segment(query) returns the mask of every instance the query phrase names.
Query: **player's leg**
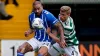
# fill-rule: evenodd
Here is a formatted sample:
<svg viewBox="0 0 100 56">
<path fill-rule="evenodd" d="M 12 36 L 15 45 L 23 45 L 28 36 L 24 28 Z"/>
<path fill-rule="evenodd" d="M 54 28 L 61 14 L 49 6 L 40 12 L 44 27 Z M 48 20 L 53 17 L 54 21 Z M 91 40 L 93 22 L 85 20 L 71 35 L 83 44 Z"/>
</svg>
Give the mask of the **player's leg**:
<svg viewBox="0 0 100 56">
<path fill-rule="evenodd" d="M 17 56 L 24 56 L 25 53 L 33 50 L 30 44 L 26 42 L 20 46 L 17 51 Z"/>
<path fill-rule="evenodd" d="M 79 51 L 78 46 L 70 46 L 65 48 L 64 49 L 64 50 L 67 55 L 68 56 L 80 56 L 80 55 Z"/>
<path fill-rule="evenodd" d="M 17 51 L 17 56 L 24 56 L 24 54 L 30 51 L 31 51 L 35 50 L 38 46 L 37 42 L 38 43 L 39 42 L 35 39 L 33 38 L 31 39 L 20 46 Z"/>
<path fill-rule="evenodd" d="M 41 45 L 39 46 L 40 48 L 38 52 L 38 56 L 42 55 L 40 56 L 46 56 L 48 52 L 49 47 L 50 49 L 51 43 L 52 42 L 40 42 Z"/>
<path fill-rule="evenodd" d="M 47 54 L 48 50 L 48 48 L 44 46 L 43 46 L 39 49 L 38 54 L 38 56 L 43 56 Z"/>
<path fill-rule="evenodd" d="M 48 53 L 47 53 L 43 56 L 52 56 Z"/>
</svg>

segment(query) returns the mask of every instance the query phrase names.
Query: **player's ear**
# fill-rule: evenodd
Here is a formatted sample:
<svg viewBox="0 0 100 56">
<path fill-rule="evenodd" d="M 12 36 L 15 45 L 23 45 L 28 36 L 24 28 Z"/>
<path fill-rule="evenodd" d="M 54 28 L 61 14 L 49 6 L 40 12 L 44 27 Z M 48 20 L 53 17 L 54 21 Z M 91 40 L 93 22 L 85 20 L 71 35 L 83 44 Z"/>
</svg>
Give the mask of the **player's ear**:
<svg viewBox="0 0 100 56">
<path fill-rule="evenodd" d="M 43 5 L 40 6 L 43 8 Z"/>
<path fill-rule="evenodd" d="M 70 13 L 67 13 L 68 16 L 70 16 Z"/>
</svg>

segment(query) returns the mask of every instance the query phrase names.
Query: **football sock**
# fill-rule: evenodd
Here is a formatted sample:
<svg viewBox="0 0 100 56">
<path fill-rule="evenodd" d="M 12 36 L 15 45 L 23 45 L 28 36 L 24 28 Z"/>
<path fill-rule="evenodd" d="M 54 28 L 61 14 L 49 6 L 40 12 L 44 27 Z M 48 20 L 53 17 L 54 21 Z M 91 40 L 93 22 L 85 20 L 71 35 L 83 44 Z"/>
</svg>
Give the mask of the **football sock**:
<svg viewBox="0 0 100 56">
<path fill-rule="evenodd" d="M 24 56 L 24 54 L 19 52 L 18 51 L 17 56 Z"/>
<path fill-rule="evenodd" d="M 38 56 L 44 56 L 42 54 L 38 54 Z"/>
</svg>

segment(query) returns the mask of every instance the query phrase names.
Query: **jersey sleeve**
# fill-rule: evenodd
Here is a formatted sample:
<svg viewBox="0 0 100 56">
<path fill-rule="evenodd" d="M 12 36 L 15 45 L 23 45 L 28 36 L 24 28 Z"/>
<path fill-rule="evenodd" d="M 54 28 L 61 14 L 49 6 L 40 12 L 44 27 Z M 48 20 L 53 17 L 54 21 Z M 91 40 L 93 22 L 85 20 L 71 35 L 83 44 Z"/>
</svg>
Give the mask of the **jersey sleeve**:
<svg viewBox="0 0 100 56">
<path fill-rule="evenodd" d="M 47 21 L 52 25 L 54 25 L 59 22 L 57 18 L 51 13 L 49 12 L 44 12 L 46 13 Z"/>
<path fill-rule="evenodd" d="M 34 17 L 34 13 L 31 13 L 28 18 L 29 20 L 29 26 L 32 30 L 33 29 L 32 26 L 32 22 Z"/>
<path fill-rule="evenodd" d="M 29 15 L 28 19 L 29 17 L 29 26 L 32 30 L 32 24 L 31 19 L 31 15 Z"/>
</svg>

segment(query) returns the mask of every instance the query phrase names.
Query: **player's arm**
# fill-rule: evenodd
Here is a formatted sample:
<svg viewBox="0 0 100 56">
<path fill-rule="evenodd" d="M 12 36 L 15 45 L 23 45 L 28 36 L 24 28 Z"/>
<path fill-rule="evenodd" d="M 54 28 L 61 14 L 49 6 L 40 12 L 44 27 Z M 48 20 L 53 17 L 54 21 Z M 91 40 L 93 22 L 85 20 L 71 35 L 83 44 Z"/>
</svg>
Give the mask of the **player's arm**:
<svg viewBox="0 0 100 56">
<path fill-rule="evenodd" d="M 25 32 L 25 37 L 27 37 L 34 32 L 33 28 L 32 27 L 31 16 L 30 14 L 29 16 L 29 26 L 30 28 L 26 31 Z"/>
<path fill-rule="evenodd" d="M 60 22 L 57 22 L 55 25 L 58 30 L 58 31 L 60 35 L 60 44 L 59 42 L 60 46 L 60 47 L 65 48 L 66 46 L 66 42 L 65 41 L 63 28 Z"/>
<path fill-rule="evenodd" d="M 51 34 L 51 29 L 48 27 L 46 31 L 49 36 L 58 43 L 60 42 L 60 39 L 56 37 L 52 32 Z"/>
<path fill-rule="evenodd" d="M 63 44 L 59 45 L 64 48 L 66 44 L 65 41 L 63 28 L 60 22 L 55 18 L 53 14 L 46 12 L 46 15 L 48 19 L 47 19 L 49 23 L 51 23 L 52 26 L 56 26 L 56 27 L 58 30 L 60 34 L 60 42 Z"/>
<path fill-rule="evenodd" d="M 60 36 L 60 41 L 65 41 L 63 28 L 60 22 L 57 22 L 55 25 L 59 32 Z"/>
<path fill-rule="evenodd" d="M 49 12 L 46 11 L 45 14 L 46 12 L 47 19 L 50 24 L 51 22 L 51 25 L 55 27 L 59 30 L 60 34 L 60 40 L 63 41 L 64 39 L 64 33 L 63 28 L 61 24 L 54 16 L 54 15 Z"/>
<path fill-rule="evenodd" d="M 25 37 L 27 37 L 34 32 L 33 29 L 29 28 L 31 29 L 29 29 L 26 31 L 25 32 Z"/>
</svg>

